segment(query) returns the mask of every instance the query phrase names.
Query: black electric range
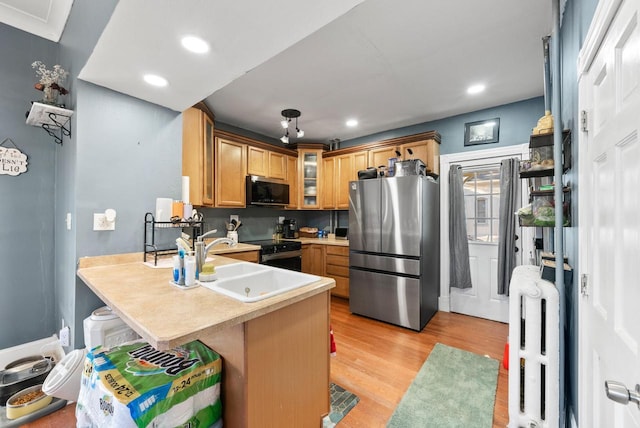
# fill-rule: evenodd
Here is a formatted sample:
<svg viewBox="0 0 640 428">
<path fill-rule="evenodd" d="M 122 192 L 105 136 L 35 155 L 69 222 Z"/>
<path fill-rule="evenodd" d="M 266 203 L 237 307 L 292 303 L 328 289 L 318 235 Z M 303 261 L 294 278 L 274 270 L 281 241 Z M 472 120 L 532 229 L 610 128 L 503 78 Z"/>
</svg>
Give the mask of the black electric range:
<svg viewBox="0 0 640 428">
<path fill-rule="evenodd" d="M 244 243 L 261 246 L 260 255 L 260 263 L 263 264 L 296 271 L 301 271 L 301 243 L 297 241 L 292 241 L 282 240 L 278 241 L 274 240 L 260 240 L 256 241 L 249 241 Z"/>
</svg>

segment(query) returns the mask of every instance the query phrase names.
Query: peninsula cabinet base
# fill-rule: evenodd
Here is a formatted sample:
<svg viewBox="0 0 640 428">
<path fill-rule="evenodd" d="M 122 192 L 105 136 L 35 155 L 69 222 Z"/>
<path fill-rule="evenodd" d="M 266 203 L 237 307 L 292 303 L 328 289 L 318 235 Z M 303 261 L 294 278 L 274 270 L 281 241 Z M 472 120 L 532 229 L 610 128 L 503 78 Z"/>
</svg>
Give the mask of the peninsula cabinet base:
<svg viewBox="0 0 640 428">
<path fill-rule="evenodd" d="M 284 427 L 316 428 L 322 425 L 322 419 L 330 411 L 329 383 L 330 345 L 329 341 L 330 293 L 327 291 L 281 309 L 200 339 L 204 343 L 223 357 L 222 401 L 223 405 L 223 419 L 225 428 Z"/>
</svg>

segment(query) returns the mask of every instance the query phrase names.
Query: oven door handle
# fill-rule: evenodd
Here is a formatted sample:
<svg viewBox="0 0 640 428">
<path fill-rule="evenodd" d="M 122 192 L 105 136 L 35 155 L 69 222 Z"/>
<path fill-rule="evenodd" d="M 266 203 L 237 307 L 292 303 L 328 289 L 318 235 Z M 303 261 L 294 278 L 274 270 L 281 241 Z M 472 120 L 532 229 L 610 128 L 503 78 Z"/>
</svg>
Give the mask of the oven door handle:
<svg viewBox="0 0 640 428">
<path fill-rule="evenodd" d="M 267 254 L 263 254 L 261 257 L 261 261 L 264 262 L 272 260 L 284 259 L 297 257 L 301 257 L 302 253 L 300 249 L 295 251 L 289 251 L 277 253 Z"/>
</svg>

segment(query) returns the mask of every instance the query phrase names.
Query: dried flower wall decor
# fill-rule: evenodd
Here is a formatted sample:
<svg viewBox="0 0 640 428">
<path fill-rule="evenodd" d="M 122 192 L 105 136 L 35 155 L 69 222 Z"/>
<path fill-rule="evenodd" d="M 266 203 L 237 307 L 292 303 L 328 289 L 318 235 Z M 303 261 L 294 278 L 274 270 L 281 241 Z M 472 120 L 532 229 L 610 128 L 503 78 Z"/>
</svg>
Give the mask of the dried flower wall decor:
<svg viewBox="0 0 640 428">
<path fill-rule="evenodd" d="M 58 94 L 65 95 L 69 93 L 62 85 L 69 73 L 63 69 L 60 65 L 54 65 L 53 69 L 48 69 L 45 64 L 40 61 L 36 61 L 32 63 L 32 68 L 36 69 L 36 74 L 39 78 L 39 82 L 34 85 L 35 89 L 43 92 L 43 98 L 42 102 L 48 104 L 57 105 Z"/>
</svg>

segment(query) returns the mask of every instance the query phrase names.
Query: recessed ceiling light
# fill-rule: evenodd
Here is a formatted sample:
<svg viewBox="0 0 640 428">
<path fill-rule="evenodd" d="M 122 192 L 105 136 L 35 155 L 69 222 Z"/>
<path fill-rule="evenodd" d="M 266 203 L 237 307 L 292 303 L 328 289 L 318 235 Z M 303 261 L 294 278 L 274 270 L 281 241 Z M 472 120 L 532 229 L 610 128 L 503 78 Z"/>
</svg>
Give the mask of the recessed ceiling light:
<svg viewBox="0 0 640 428">
<path fill-rule="evenodd" d="M 160 76 L 151 74 L 147 74 L 143 77 L 145 81 L 146 82 L 151 85 L 161 87 L 167 86 L 168 82 L 166 79 Z"/>
<path fill-rule="evenodd" d="M 486 87 L 482 84 L 471 85 L 467 90 L 467 93 L 470 94 L 476 94 L 480 93 L 484 91 Z"/>
<path fill-rule="evenodd" d="M 355 119 L 350 119 L 346 121 L 346 125 L 349 127 L 354 127 L 358 125 L 358 121 Z"/>
<path fill-rule="evenodd" d="M 202 39 L 198 37 L 194 36 L 186 36 L 181 39 L 182 46 L 186 49 L 192 52 L 200 54 L 205 53 L 209 51 L 209 45 Z"/>
</svg>

